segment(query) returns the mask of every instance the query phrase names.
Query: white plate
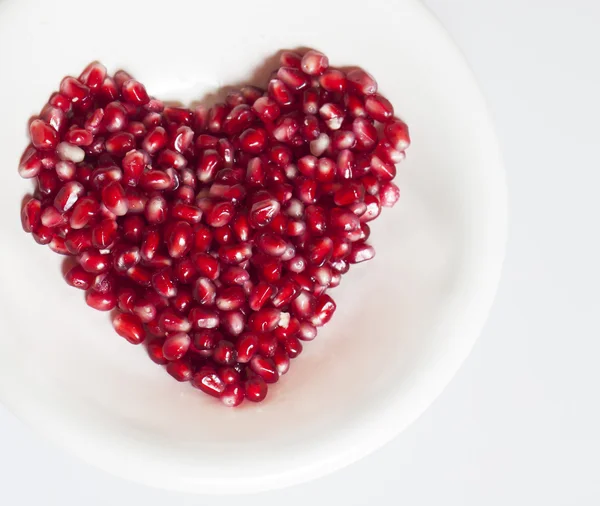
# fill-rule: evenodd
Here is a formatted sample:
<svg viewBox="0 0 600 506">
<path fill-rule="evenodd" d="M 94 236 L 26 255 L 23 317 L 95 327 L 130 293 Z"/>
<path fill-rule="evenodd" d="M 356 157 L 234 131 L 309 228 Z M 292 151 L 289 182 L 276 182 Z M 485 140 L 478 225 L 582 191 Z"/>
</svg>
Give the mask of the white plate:
<svg viewBox="0 0 600 506">
<path fill-rule="evenodd" d="M 504 250 L 506 225 L 505 181 L 493 130 L 483 101 L 469 69 L 444 30 L 419 3 L 407 0 L 338 3 L 306 0 L 300 3 L 232 0 L 227 3 L 174 0 L 161 4 L 106 0 L 100 2 L 22 0 L 0 2 L 0 91 L 3 98 L 0 162 L 1 304 L 0 400 L 26 422 L 84 460 L 114 474 L 154 486 L 205 493 L 247 492 L 285 486 L 329 473 L 375 450 L 403 430 L 436 398 L 467 356 L 483 325 L 498 282 Z M 131 346 L 113 332 L 107 315 L 95 312 L 85 305 L 82 293 L 67 286 L 61 278 L 61 258 L 22 232 L 19 217 L 21 199 L 32 185 L 17 176 L 18 159 L 26 143 L 26 120 L 37 111 L 66 74 L 77 75 L 90 60 L 99 59 L 113 71 L 123 66 L 146 84 L 149 91 L 161 98 L 198 98 L 222 85 L 245 81 L 279 49 L 310 45 L 325 52 L 334 66 L 357 64 L 371 72 L 403 118 L 409 122 L 414 143 L 399 171 L 402 201 L 372 226 L 372 240 L 379 254 L 374 261 L 354 268 L 334 293 L 338 306 L 337 314 L 270 393 L 267 403 L 230 410 L 186 385 L 178 384 L 147 358 L 143 348 Z"/>
</svg>

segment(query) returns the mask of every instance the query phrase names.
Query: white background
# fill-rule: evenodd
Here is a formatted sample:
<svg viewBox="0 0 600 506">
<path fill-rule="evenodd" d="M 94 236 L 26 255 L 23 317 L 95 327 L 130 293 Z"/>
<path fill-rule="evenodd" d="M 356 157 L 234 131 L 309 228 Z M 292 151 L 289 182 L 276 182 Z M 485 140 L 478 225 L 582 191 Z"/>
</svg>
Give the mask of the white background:
<svg viewBox="0 0 600 506">
<path fill-rule="evenodd" d="M 508 175 L 511 221 L 507 258 L 498 296 L 487 325 L 471 356 L 439 399 L 414 425 L 377 453 L 329 477 L 289 489 L 242 498 L 188 496 L 140 487 L 97 471 L 40 439 L 0 406 L 0 503 L 12 506 L 33 505 L 145 505 L 268 505 L 342 504 L 346 506 L 377 504 L 489 506 L 498 505 L 600 505 L 600 3 L 593 0 L 426 0 L 468 58 L 487 99 L 497 127 Z M 403 65 L 390 57 L 391 65 Z"/>
</svg>

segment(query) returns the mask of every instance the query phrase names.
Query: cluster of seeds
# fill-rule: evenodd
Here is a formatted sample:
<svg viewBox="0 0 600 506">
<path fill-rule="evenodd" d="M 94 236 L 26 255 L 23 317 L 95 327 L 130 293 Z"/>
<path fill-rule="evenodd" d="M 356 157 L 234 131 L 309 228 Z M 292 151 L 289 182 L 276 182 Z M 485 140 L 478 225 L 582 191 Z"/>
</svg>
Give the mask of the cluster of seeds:
<svg viewBox="0 0 600 506">
<path fill-rule="evenodd" d="M 375 250 L 367 243 L 370 233 L 368 222 L 378 217 L 382 206 L 394 206 L 400 193 L 392 180 L 410 142 L 406 123 L 395 117 L 392 104 L 378 93 L 375 79 L 361 68 L 346 72 L 330 67 L 326 56 L 314 50 L 302 54 L 282 52 L 280 68 L 273 73 L 266 90 L 248 85 L 228 95 L 224 103 L 192 109 L 167 106 L 148 95 L 144 86 L 122 70 L 110 77 L 101 63 L 91 63 L 78 78 L 66 77 L 29 128 L 31 142 L 18 166 L 21 177 L 37 179 L 36 193 L 22 207 L 22 225 L 35 241 L 77 261 L 65 276 L 68 284 L 86 291 L 86 304 L 102 312 L 116 309 L 113 321 L 117 333 L 135 345 L 145 341 L 152 361 L 164 365 L 170 375 L 222 400 L 226 406 L 236 406 L 244 400 L 263 401 L 270 383 L 276 383 L 303 349 L 302 343 L 316 338 L 318 328 L 330 321 L 336 307 L 328 289 L 337 287 L 350 265 L 374 258 Z"/>
</svg>

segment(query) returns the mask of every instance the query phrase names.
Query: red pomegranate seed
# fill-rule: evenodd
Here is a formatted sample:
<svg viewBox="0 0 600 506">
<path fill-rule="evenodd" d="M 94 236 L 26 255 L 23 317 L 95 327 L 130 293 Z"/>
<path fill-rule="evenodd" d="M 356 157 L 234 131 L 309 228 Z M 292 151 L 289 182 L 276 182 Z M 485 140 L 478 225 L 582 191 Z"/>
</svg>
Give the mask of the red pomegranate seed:
<svg viewBox="0 0 600 506">
<path fill-rule="evenodd" d="M 222 128 L 223 132 L 229 136 L 240 133 L 242 131 L 253 123 L 256 117 L 249 105 L 245 104 L 240 104 L 231 109 L 223 122 Z"/>
<path fill-rule="evenodd" d="M 145 87 L 138 81 L 134 79 L 131 79 L 122 84 L 121 94 L 124 100 L 133 104 L 141 106 L 147 104 L 150 100 L 146 91 Z"/>
<path fill-rule="evenodd" d="M 259 376 L 255 376 L 246 380 L 244 386 L 246 399 L 253 402 L 260 402 L 264 400 L 268 392 L 268 386 L 263 379 Z"/>
<path fill-rule="evenodd" d="M 118 181 L 112 181 L 105 186 L 102 190 L 102 201 L 108 210 L 117 216 L 124 216 L 128 210 L 128 201 L 124 189 Z"/>
<path fill-rule="evenodd" d="M 177 288 L 174 277 L 173 272 L 170 268 L 166 268 L 154 273 L 152 277 L 152 285 L 155 290 L 160 296 L 168 298 L 174 297 L 177 293 Z"/>
<path fill-rule="evenodd" d="M 302 344 L 298 338 L 294 336 L 288 336 L 283 343 L 286 352 L 291 359 L 296 358 L 303 350 Z"/>
<path fill-rule="evenodd" d="M 166 243 L 169 255 L 173 258 L 181 258 L 187 254 L 191 249 L 193 244 L 194 234 L 191 225 L 184 221 L 178 221 L 173 226 L 170 233 L 166 238 Z"/>
<path fill-rule="evenodd" d="M 275 101 L 268 97 L 261 97 L 254 102 L 252 108 L 257 115 L 263 122 L 267 123 L 275 121 L 279 117 L 280 113 L 280 109 L 278 105 Z"/>
<path fill-rule="evenodd" d="M 61 181 L 70 181 L 74 179 L 76 175 L 76 167 L 74 163 L 69 161 L 61 161 L 63 160 L 57 162 L 55 167 L 56 173 L 58 177 Z"/>
<path fill-rule="evenodd" d="M 32 230 L 32 234 L 34 239 L 38 244 L 45 245 L 50 243 L 54 235 L 51 229 L 41 224 L 39 224 Z"/>
<path fill-rule="evenodd" d="M 170 361 L 180 360 L 187 352 L 190 346 L 191 342 L 190 336 L 184 332 L 179 332 L 172 335 L 165 340 L 163 344 L 163 354 L 164 358 Z"/>
<path fill-rule="evenodd" d="M 249 218 L 251 225 L 256 228 L 263 227 L 269 224 L 280 211 L 280 205 L 278 201 L 268 197 L 256 202 L 251 206 Z"/>
<path fill-rule="evenodd" d="M 142 151 L 132 150 L 126 154 L 122 161 L 123 174 L 124 184 L 131 186 L 136 186 L 138 183 L 146 166 L 146 156 Z"/>
<path fill-rule="evenodd" d="M 117 238 L 117 234 L 118 226 L 116 222 L 110 219 L 104 219 L 96 224 L 92 229 L 92 243 L 95 248 L 100 249 L 106 249 L 112 246 L 115 242 Z"/>
<path fill-rule="evenodd" d="M 305 204 L 312 204 L 316 202 L 317 198 L 317 184 L 314 179 L 306 178 L 297 178 L 296 189 L 296 195 L 299 200 Z"/>
<path fill-rule="evenodd" d="M 20 164 L 18 170 L 19 175 L 23 178 L 27 179 L 36 177 L 40 172 L 42 165 L 41 158 L 33 146 L 30 146 L 24 153 L 21 159 Z"/>
<path fill-rule="evenodd" d="M 408 127 L 405 123 L 398 119 L 394 120 L 385 125 L 384 132 L 385 136 L 394 148 L 399 151 L 405 151 L 410 145 L 410 139 Z"/>
<path fill-rule="evenodd" d="M 347 75 L 348 87 L 353 91 L 361 95 L 374 95 L 377 91 L 377 83 L 372 75 L 361 69 L 357 69 L 350 71 Z"/>
<path fill-rule="evenodd" d="M 290 360 L 288 355 L 284 348 L 283 349 L 280 345 L 275 352 L 272 358 L 274 364 L 279 375 L 281 376 L 287 373 L 289 369 L 290 364 Z"/>
<path fill-rule="evenodd" d="M 213 181 L 217 173 L 224 165 L 222 157 L 218 154 L 216 150 L 208 149 L 203 152 L 199 160 L 196 171 L 196 174 L 200 182 L 207 183 Z"/>
<path fill-rule="evenodd" d="M 319 109 L 319 113 L 321 117 L 325 122 L 329 129 L 333 130 L 337 130 L 341 128 L 344 118 L 344 111 L 341 107 L 336 104 L 332 103 L 326 103 Z"/>
<path fill-rule="evenodd" d="M 90 272 L 96 274 L 100 274 L 101 272 L 105 272 L 109 270 L 112 262 L 112 258 L 111 255 L 100 253 L 97 251 L 85 251 L 78 256 L 79 265 L 87 272 Z"/>
<path fill-rule="evenodd" d="M 151 283 L 152 274 L 150 270 L 146 268 L 139 265 L 130 268 L 126 273 L 127 277 L 131 280 L 140 285 L 146 287 L 150 287 Z"/>
<path fill-rule="evenodd" d="M 365 109 L 371 118 L 380 122 L 385 122 L 392 118 L 394 111 L 392 104 L 384 97 L 378 94 L 367 96 L 365 100 Z"/>
<path fill-rule="evenodd" d="M 310 142 L 310 153 L 316 157 L 319 157 L 329 148 L 330 144 L 330 137 L 326 133 L 322 133 L 315 139 Z"/>
<path fill-rule="evenodd" d="M 182 314 L 188 314 L 192 306 L 194 299 L 191 290 L 180 286 L 177 294 L 171 301 L 172 307 L 177 311 Z"/>
<path fill-rule="evenodd" d="M 164 309 L 160 314 L 158 318 L 159 325 L 163 331 L 170 332 L 189 332 L 192 327 L 190 321 L 186 318 L 180 315 L 171 309 Z"/>
<path fill-rule="evenodd" d="M 235 407 L 242 403 L 245 397 L 245 390 L 242 385 L 234 384 L 228 384 L 224 389 L 220 395 L 220 399 L 223 404 L 228 407 Z"/>
<path fill-rule="evenodd" d="M 223 124 L 225 120 L 228 113 L 229 109 L 226 105 L 222 103 L 218 103 L 211 108 L 208 113 L 207 122 L 208 130 L 213 133 L 218 133 L 222 131 Z"/>
<path fill-rule="evenodd" d="M 169 362 L 164 357 L 162 350 L 163 343 L 162 340 L 156 339 L 148 343 L 147 347 L 149 355 L 152 361 L 160 365 L 165 365 Z M 191 376 L 191 368 L 190 370 L 190 378 Z"/>
<path fill-rule="evenodd" d="M 329 92 L 337 92 L 341 93 L 345 91 L 346 87 L 346 78 L 345 74 L 341 71 L 336 69 L 327 69 L 319 78 L 319 83 L 322 88 Z"/>
<path fill-rule="evenodd" d="M 211 280 L 207 278 L 201 277 L 195 281 L 193 294 L 195 299 L 202 305 L 211 305 L 214 303 L 216 296 L 216 290 L 215 286 Z"/>
<path fill-rule="evenodd" d="M 220 290 L 215 301 L 218 309 L 224 311 L 231 311 L 239 309 L 244 305 L 246 297 L 242 288 L 238 286 L 231 286 Z"/>
<path fill-rule="evenodd" d="M 321 75 L 328 68 L 329 64 L 328 58 L 324 54 L 314 50 L 309 50 L 302 58 L 301 63 L 301 67 L 304 72 L 309 75 Z"/>
<path fill-rule="evenodd" d="M 167 372 L 174 378 L 178 381 L 181 382 L 191 381 L 193 378 L 193 371 L 190 365 L 187 361 L 183 360 L 176 360 L 168 363 L 166 367 Z"/>
<path fill-rule="evenodd" d="M 107 152 L 113 155 L 118 156 L 122 156 L 135 147 L 135 139 L 132 134 L 125 132 L 118 132 L 113 134 L 107 139 L 105 144 Z"/>
<path fill-rule="evenodd" d="M 144 323 L 148 323 L 152 321 L 156 318 L 158 312 L 156 306 L 151 302 L 146 299 L 140 299 L 135 301 L 132 310 L 135 315 Z"/>
<path fill-rule="evenodd" d="M 197 373 L 193 375 L 192 385 L 208 395 L 219 398 L 224 391 L 225 391 L 226 385 L 218 375 L 215 370 L 208 366 L 200 369 Z"/>
<path fill-rule="evenodd" d="M 75 205 L 79 198 L 83 196 L 85 192 L 83 185 L 78 182 L 70 181 L 65 184 L 58 192 L 54 200 L 54 206 L 59 212 L 63 213 L 71 209 Z"/>
<path fill-rule="evenodd" d="M 288 87 L 279 79 L 271 79 L 268 85 L 268 91 L 269 97 L 281 106 L 286 107 L 291 106 L 294 102 L 294 98 L 292 93 Z"/>
<path fill-rule="evenodd" d="M 375 251 L 373 247 L 363 242 L 357 242 L 352 245 L 352 249 L 349 256 L 347 257 L 347 261 L 352 264 L 359 263 L 372 259 L 375 255 Z"/>
<path fill-rule="evenodd" d="M 58 144 L 58 135 L 55 129 L 41 120 L 38 119 L 31 122 L 29 131 L 32 143 L 35 148 L 42 149 L 54 149 Z"/>
<path fill-rule="evenodd" d="M 280 65 L 284 67 L 291 67 L 300 69 L 301 65 L 302 56 L 295 52 L 291 51 L 283 51 L 280 56 Z"/>
<path fill-rule="evenodd" d="M 235 348 L 236 349 L 237 361 L 241 363 L 245 363 L 249 362 L 254 355 L 258 349 L 258 337 L 254 334 L 249 333 L 243 335 L 237 340 Z"/>
<path fill-rule="evenodd" d="M 339 206 L 347 206 L 361 201 L 365 198 L 364 191 L 364 187 L 358 183 L 353 181 L 349 181 L 342 184 L 335 192 L 333 196 L 334 203 Z"/>
<path fill-rule="evenodd" d="M 166 220 L 168 213 L 168 206 L 167 202 L 163 196 L 157 195 L 148 200 L 144 213 L 145 217 L 149 224 L 158 224 L 162 223 Z"/>
<path fill-rule="evenodd" d="M 300 69 L 292 67 L 280 67 L 277 72 L 277 77 L 289 88 L 293 90 L 298 91 L 303 89 L 307 87 L 310 83 L 309 79 Z"/>
<path fill-rule="evenodd" d="M 400 195 L 400 189 L 392 182 L 385 182 L 380 188 L 378 196 L 382 206 L 387 207 L 392 207 L 396 204 L 399 199 Z"/>
<path fill-rule="evenodd" d="M 212 357 L 215 362 L 222 365 L 233 365 L 236 361 L 236 353 L 234 344 L 232 342 L 225 340 L 220 340 L 214 350 Z"/>
<path fill-rule="evenodd" d="M 34 227 L 35 227 L 40 223 L 41 209 L 41 202 L 34 198 L 29 198 L 25 203 L 22 209 L 21 216 L 21 220 L 24 231 L 30 233 Z"/>
<path fill-rule="evenodd" d="M 74 265 L 65 275 L 65 279 L 68 284 L 76 288 L 84 290 L 88 290 L 91 286 L 95 278 L 95 274 L 87 272 L 79 265 Z"/>
<path fill-rule="evenodd" d="M 274 330 L 278 326 L 281 315 L 280 309 L 264 308 L 252 313 L 248 321 L 248 325 L 251 330 L 257 332 L 269 332 Z"/>
<path fill-rule="evenodd" d="M 324 294 L 317 298 L 314 316 L 310 319 L 312 324 L 317 327 L 322 326 L 329 322 L 335 311 L 336 305 L 332 298 L 328 294 Z"/>
<path fill-rule="evenodd" d="M 60 88 L 60 93 L 66 97 L 74 104 L 80 103 L 88 98 L 91 90 L 76 79 L 72 77 L 65 77 L 61 83 Z"/>
<path fill-rule="evenodd" d="M 372 123 L 367 120 L 368 119 L 358 117 L 352 122 L 352 130 L 356 138 L 356 149 L 360 151 L 364 151 L 372 149 L 375 145 L 377 141 L 377 131 Z"/>
<path fill-rule="evenodd" d="M 377 198 L 377 197 L 370 195 L 365 195 L 365 202 L 367 206 L 366 212 L 359 218 L 361 222 L 367 222 L 372 220 L 378 217 L 381 211 L 381 207 Z"/>
<path fill-rule="evenodd" d="M 145 151 L 151 155 L 157 153 L 163 149 L 166 145 L 168 141 L 168 137 L 166 132 L 164 128 L 160 126 L 156 126 L 149 130 L 142 142 L 142 147 Z"/>
<path fill-rule="evenodd" d="M 104 109 L 103 122 L 103 126 L 105 130 L 111 133 L 115 133 L 124 130 L 128 122 L 126 110 L 120 102 L 110 102 Z"/>
<path fill-rule="evenodd" d="M 375 155 L 384 162 L 388 163 L 393 165 L 402 161 L 405 157 L 405 152 L 396 150 L 390 143 L 384 140 L 380 140 L 374 152 Z"/>
<path fill-rule="evenodd" d="M 265 130 L 261 128 L 248 128 L 242 132 L 239 138 L 240 148 L 245 152 L 251 154 L 258 154 L 264 150 L 266 144 L 267 138 Z"/>
<path fill-rule="evenodd" d="M 112 292 L 103 293 L 92 291 L 88 291 L 86 295 L 86 303 L 91 307 L 99 311 L 109 311 L 115 308 L 117 303 L 117 299 L 116 295 Z"/>
<path fill-rule="evenodd" d="M 193 307 L 190 311 L 188 316 L 193 328 L 196 329 L 214 329 L 218 327 L 220 322 L 219 314 L 216 311 L 202 307 Z"/>
<path fill-rule="evenodd" d="M 132 314 L 119 313 L 113 320 L 113 326 L 118 334 L 132 344 L 139 344 L 144 341 L 146 335 L 142 323 L 138 317 Z"/>
<path fill-rule="evenodd" d="M 297 294 L 298 294 L 299 288 L 293 281 L 287 279 L 281 281 L 277 283 L 277 293 L 273 296 L 272 301 L 273 306 L 277 308 L 281 308 L 285 306 L 292 301 Z"/>
<path fill-rule="evenodd" d="M 250 362 L 250 368 L 260 377 L 267 383 L 273 383 L 277 382 L 279 378 L 279 374 L 273 360 L 263 357 L 259 355 L 255 355 Z"/>
</svg>

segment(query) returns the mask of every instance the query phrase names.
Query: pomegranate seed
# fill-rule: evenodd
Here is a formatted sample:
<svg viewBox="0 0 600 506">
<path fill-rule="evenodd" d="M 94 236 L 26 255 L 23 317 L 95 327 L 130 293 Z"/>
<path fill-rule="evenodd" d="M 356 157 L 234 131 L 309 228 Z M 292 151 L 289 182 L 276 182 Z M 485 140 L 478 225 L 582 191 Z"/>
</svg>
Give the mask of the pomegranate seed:
<svg viewBox="0 0 600 506">
<path fill-rule="evenodd" d="M 290 360 L 288 355 L 286 351 L 282 347 L 278 347 L 273 356 L 272 359 L 278 373 L 280 377 L 281 376 L 287 373 L 289 369 L 290 364 Z"/>
<path fill-rule="evenodd" d="M 377 83 L 373 77 L 368 73 L 361 69 L 356 69 L 351 71 L 347 75 L 348 87 L 353 91 L 361 95 L 374 95 L 377 91 Z"/>
<path fill-rule="evenodd" d="M 178 381 L 181 382 L 191 381 L 193 378 L 193 373 L 192 369 L 190 365 L 187 361 L 183 360 L 176 360 L 168 363 L 166 367 L 167 372 L 174 378 Z"/>
<path fill-rule="evenodd" d="M 378 196 L 382 206 L 387 207 L 392 207 L 396 204 L 399 199 L 400 195 L 400 190 L 394 183 L 390 182 L 385 182 L 380 188 Z"/>
<path fill-rule="evenodd" d="M 41 224 L 39 224 L 32 230 L 32 234 L 34 239 L 38 244 L 45 245 L 50 243 L 54 235 L 51 229 Z"/>
<path fill-rule="evenodd" d="M 203 307 L 195 307 L 190 310 L 189 315 L 189 319 L 194 329 L 213 329 L 218 327 L 220 322 L 219 316 L 217 312 Z"/>
<path fill-rule="evenodd" d="M 189 320 L 170 309 L 164 309 L 160 314 L 158 318 L 159 325 L 163 331 L 170 332 L 189 332 L 192 326 Z"/>
<path fill-rule="evenodd" d="M 29 198 L 22 208 L 21 216 L 21 220 L 24 231 L 30 233 L 34 227 L 35 227 L 40 223 L 41 209 L 41 202 L 34 198 Z"/>
<path fill-rule="evenodd" d="M 249 217 L 251 225 L 256 228 L 263 227 L 269 224 L 280 211 L 280 205 L 278 201 L 272 198 L 266 198 L 254 203 L 251 208 Z"/>
<path fill-rule="evenodd" d="M 280 113 L 280 109 L 278 105 L 275 101 L 268 97 L 261 97 L 254 102 L 252 108 L 257 115 L 263 122 L 268 123 L 275 121 L 279 117 Z"/>
<path fill-rule="evenodd" d="M 26 150 L 23 155 L 18 169 L 19 175 L 23 178 L 29 179 L 38 176 L 42 167 L 41 157 L 37 152 L 33 146 L 32 146 Z"/>
<path fill-rule="evenodd" d="M 263 357 L 259 355 L 255 355 L 250 362 L 250 368 L 260 377 L 267 383 L 273 383 L 277 382 L 279 378 L 279 374 L 276 367 L 274 363 L 271 359 Z"/>
<path fill-rule="evenodd" d="M 283 51 L 280 56 L 280 62 L 281 66 L 286 67 L 301 68 L 301 64 L 302 56 L 295 52 L 291 51 Z"/>
<path fill-rule="evenodd" d="M 285 107 L 289 106 L 294 103 L 294 98 L 289 88 L 279 79 L 271 79 L 268 85 L 268 91 L 269 97 L 281 106 Z"/>
<path fill-rule="evenodd" d="M 79 163 L 83 161 L 85 157 L 85 151 L 79 147 L 73 145 L 66 142 L 61 142 L 57 147 L 57 153 L 61 160 L 70 161 L 74 163 Z"/>
<path fill-rule="evenodd" d="M 377 141 L 377 131 L 373 125 L 367 119 L 358 117 L 352 122 L 352 130 L 356 138 L 356 149 L 360 151 L 365 151 L 373 148 Z"/>
<path fill-rule="evenodd" d="M 214 361 L 222 365 L 233 365 L 236 360 L 236 353 L 234 344 L 229 341 L 220 340 L 215 348 L 212 356 Z"/>
<path fill-rule="evenodd" d="M 216 304 L 217 308 L 223 311 L 229 311 L 236 310 L 242 307 L 245 302 L 245 294 L 242 288 L 238 286 L 231 286 L 233 287 L 228 287 L 221 290 L 216 298 Z"/>
<path fill-rule="evenodd" d="M 339 106 L 335 104 L 331 103 L 325 103 L 319 110 L 320 115 L 323 119 L 328 127 L 332 130 L 337 130 L 341 128 L 344 118 L 344 110 Z"/>
<path fill-rule="evenodd" d="M 405 152 L 396 150 L 390 143 L 384 140 L 380 140 L 374 152 L 374 154 L 384 162 L 388 163 L 393 165 L 402 161 L 405 157 Z"/>
<path fill-rule="evenodd" d="M 111 261 L 111 255 L 100 253 L 96 251 L 85 251 L 78 257 L 79 263 L 85 271 L 97 274 L 108 271 L 110 269 Z"/>
<path fill-rule="evenodd" d="M 158 195 L 148 200 L 145 210 L 144 214 L 146 219 L 149 224 L 158 224 L 162 223 L 166 220 L 168 213 L 168 206 L 167 202 L 164 197 Z"/>
<path fill-rule="evenodd" d="M 175 107 L 165 107 L 163 111 L 164 116 L 167 122 L 172 123 L 179 125 L 186 125 L 190 126 L 192 123 L 193 113 L 187 109 Z"/>
<path fill-rule="evenodd" d="M 365 108 L 370 117 L 376 121 L 385 122 L 392 118 L 394 111 L 392 104 L 383 96 L 376 94 L 365 97 Z"/>
<path fill-rule="evenodd" d="M 170 361 L 175 361 L 181 359 L 187 352 L 190 346 L 191 342 L 190 336 L 184 332 L 178 332 L 166 339 L 163 344 L 163 354 L 164 358 Z"/>
<path fill-rule="evenodd" d="M 131 186 L 136 186 L 138 183 L 146 166 L 146 159 L 145 155 L 142 151 L 132 150 L 126 154 L 122 161 L 123 175 L 125 184 Z"/>
<path fill-rule="evenodd" d="M 367 222 L 372 220 L 378 217 L 381 211 L 381 207 L 377 198 L 377 197 L 370 195 L 365 195 L 365 204 L 367 205 L 367 209 L 365 213 L 359 218 L 361 222 Z"/>
<path fill-rule="evenodd" d="M 309 79 L 300 69 L 292 67 L 280 67 L 277 72 L 277 77 L 289 88 L 293 90 L 298 91 L 303 89 L 307 87 L 310 83 Z"/>
<path fill-rule="evenodd" d="M 102 201 L 108 210 L 117 216 L 124 216 L 128 210 L 128 201 L 124 189 L 118 181 L 112 181 L 105 186 L 102 190 Z"/>
<path fill-rule="evenodd" d="M 207 394 L 218 398 L 225 391 L 226 385 L 218 375 L 215 370 L 210 367 L 202 367 L 197 373 L 193 375 L 192 385 Z"/>
<path fill-rule="evenodd" d="M 208 130 L 213 133 L 218 133 L 222 131 L 223 124 L 225 120 L 228 113 L 228 108 L 224 103 L 220 103 L 214 105 L 209 111 L 207 121 Z"/>
<path fill-rule="evenodd" d="M 269 332 L 274 330 L 279 324 L 279 320 L 281 315 L 281 311 L 277 309 L 264 308 L 253 313 L 248 320 L 248 325 L 251 330 L 257 332 Z"/>
<path fill-rule="evenodd" d="M 373 247 L 363 242 L 357 242 L 352 245 L 352 249 L 347 259 L 349 263 L 358 263 L 372 259 L 375 255 L 375 251 Z"/>
<path fill-rule="evenodd" d="M 152 277 L 152 285 L 155 290 L 160 296 L 168 298 L 174 297 L 177 293 L 177 288 L 172 270 L 168 268 L 165 268 L 155 273 Z"/>
<path fill-rule="evenodd" d="M 116 222 L 110 219 L 105 219 L 96 224 L 92 229 L 92 243 L 95 248 L 100 249 L 106 249 L 112 246 L 115 242 L 117 238 L 117 232 L 118 226 Z"/>
<path fill-rule="evenodd" d="M 322 88 L 329 92 L 344 92 L 346 88 L 346 78 L 345 74 L 341 71 L 336 69 L 327 69 L 319 78 L 319 83 Z"/>
<path fill-rule="evenodd" d="M 410 145 L 410 139 L 408 127 L 405 123 L 397 119 L 386 124 L 384 131 L 385 136 L 394 148 L 399 151 L 405 151 Z"/>
<path fill-rule="evenodd" d="M 124 130 L 128 122 L 126 110 L 120 102 L 111 102 L 104 108 L 103 123 L 103 127 L 107 132 L 114 133 Z"/>
<path fill-rule="evenodd" d="M 71 209 L 85 192 L 83 185 L 74 181 L 69 181 L 58 192 L 54 200 L 54 206 L 61 214 Z"/>
<path fill-rule="evenodd" d="M 139 344 L 144 341 L 146 335 L 141 320 L 136 316 L 132 314 L 128 314 L 120 313 L 113 320 L 113 326 L 118 334 L 132 344 Z"/>
<path fill-rule="evenodd" d="M 243 386 L 236 384 L 228 384 L 224 389 L 220 395 L 220 399 L 223 404 L 228 407 L 235 407 L 242 403 L 245 397 L 245 390 Z"/>
<path fill-rule="evenodd" d="M 166 132 L 164 128 L 160 126 L 156 126 L 149 130 L 142 142 L 142 147 L 145 151 L 151 155 L 155 154 L 162 150 L 166 145 L 168 141 L 168 137 Z"/>
<path fill-rule="evenodd" d="M 172 258 L 181 258 L 187 254 L 192 248 L 194 235 L 191 225 L 184 221 L 178 221 L 173 226 L 170 233 L 166 238 L 166 243 L 169 254 Z"/>
<path fill-rule="evenodd" d="M 291 336 L 286 338 L 283 344 L 286 351 L 290 359 L 296 358 L 302 352 L 303 348 L 302 344 L 298 338 L 293 336 Z"/>
<path fill-rule="evenodd" d="M 253 402 L 260 402 L 264 400 L 268 392 L 268 387 L 264 380 L 259 376 L 255 376 L 246 380 L 244 386 L 246 399 Z"/>
<path fill-rule="evenodd" d="M 150 100 L 147 93 L 145 87 L 141 83 L 134 79 L 131 79 L 123 83 L 121 91 L 123 99 L 133 104 L 141 106 L 147 104 Z"/>
<path fill-rule="evenodd" d="M 316 157 L 320 157 L 329 147 L 331 141 L 329 136 L 325 133 L 321 133 L 316 139 L 310 142 L 310 153 Z"/>
<path fill-rule="evenodd" d="M 99 311 L 109 311 L 115 308 L 117 303 L 117 299 L 116 295 L 112 292 L 102 293 L 91 290 L 87 292 L 86 297 L 86 303 L 91 307 Z"/>
<path fill-rule="evenodd" d="M 58 144 L 58 135 L 55 129 L 41 120 L 38 119 L 31 122 L 29 132 L 30 130 L 30 135 L 33 146 L 38 149 L 54 149 Z"/>
<path fill-rule="evenodd" d="M 152 361 L 160 365 L 165 365 L 169 362 L 165 359 L 163 354 L 162 349 L 163 344 L 161 340 L 156 339 L 149 343 L 148 344 L 148 353 Z M 191 376 L 191 369 L 190 371 L 190 378 Z"/>
<path fill-rule="evenodd" d="M 87 272 L 79 265 L 74 265 L 65 275 L 65 279 L 68 284 L 76 288 L 84 290 L 88 290 L 91 286 L 96 276 L 92 273 Z"/>
<path fill-rule="evenodd" d="M 336 305 L 332 298 L 328 294 L 324 294 L 317 298 L 316 303 L 314 316 L 310 319 L 312 324 L 317 327 L 322 326 L 329 322 L 335 311 Z"/>
<path fill-rule="evenodd" d="M 301 63 L 301 67 L 304 72 L 309 75 L 319 75 L 323 74 L 329 65 L 329 60 L 324 54 L 313 50 L 309 50 L 302 58 Z"/>
<path fill-rule="evenodd" d="M 88 98 L 91 90 L 76 79 L 72 77 L 65 77 L 61 83 L 60 88 L 60 93 L 66 97 L 74 104 L 80 103 Z"/>
</svg>

